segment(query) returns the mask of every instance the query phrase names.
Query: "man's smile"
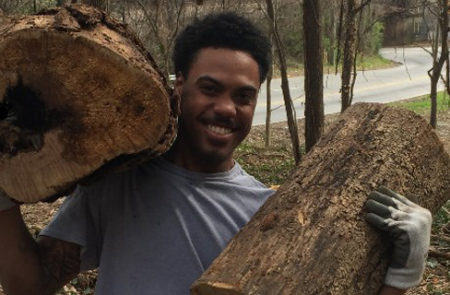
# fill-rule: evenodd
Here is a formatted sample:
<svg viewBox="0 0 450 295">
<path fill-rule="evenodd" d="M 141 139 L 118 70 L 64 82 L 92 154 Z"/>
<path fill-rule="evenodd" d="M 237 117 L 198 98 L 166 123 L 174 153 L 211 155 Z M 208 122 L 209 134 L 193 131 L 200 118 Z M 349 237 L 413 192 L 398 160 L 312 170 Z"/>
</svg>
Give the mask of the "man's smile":
<svg viewBox="0 0 450 295">
<path fill-rule="evenodd" d="M 207 128 L 214 133 L 221 135 L 227 135 L 231 133 L 232 131 L 232 129 L 219 126 L 211 124 L 209 124 L 208 123 Z"/>
</svg>

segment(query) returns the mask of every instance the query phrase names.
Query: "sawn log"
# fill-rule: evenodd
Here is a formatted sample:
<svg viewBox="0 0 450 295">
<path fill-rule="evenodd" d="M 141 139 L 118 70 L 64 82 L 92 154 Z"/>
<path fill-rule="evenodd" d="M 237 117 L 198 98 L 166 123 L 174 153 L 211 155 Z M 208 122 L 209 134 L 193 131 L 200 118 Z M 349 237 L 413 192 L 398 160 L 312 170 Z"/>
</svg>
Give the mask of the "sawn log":
<svg viewBox="0 0 450 295">
<path fill-rule="evenodd" d="M 450 160 L 437 136 L 424 119 L 410 111 L 388 107 L 380 104 L 356 104 L 339 117 L 330 130 L 305 157 L 289 180 L 267 201 L 248 224 L 231 240 L 227 247 L 192 287 L 191 294 L 199 295 L 282 294 L 361 294 L 368 295 L 377 293 L 382 285 L 390 253 L 385 237 L 365 222 L 363 205 L 369 192 L 382 184 L 404 195 L 415 195 L 418 203 L 435 213 L 450 196 Z"/>
<path fill-rule="evenodd" d="M 2 22 L 0 30 L 0 192 L 21 202 L 33 202 L 69 191 L 78 182 L 98 176 L 106 171 L 141 161 L 166 151 L 174 139 L 176 132 L 177 99 L 170 97 L 170 89 L 153 60 L 135 36 L 123 25 L 111 19 L 104 13 L 92 7 L 76 4 L 68 7 L 51 9 L 32 16 L 16 17 Z"/>
</svg>

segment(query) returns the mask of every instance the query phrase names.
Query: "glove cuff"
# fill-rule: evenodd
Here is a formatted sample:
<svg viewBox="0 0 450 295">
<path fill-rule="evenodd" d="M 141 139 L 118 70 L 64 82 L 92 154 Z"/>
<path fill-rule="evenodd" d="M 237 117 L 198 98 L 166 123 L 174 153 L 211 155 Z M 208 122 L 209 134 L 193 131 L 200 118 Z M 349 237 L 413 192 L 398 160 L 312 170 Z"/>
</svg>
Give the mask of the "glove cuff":
<svg viewBox="0 0 450 295">
<path fill-rule="evenodd" d="M 384 283 L 389 286 L 405 290 L 418 285 L 421 281 L 424 270 L 424 266 L 420 269 L 396 268 L 389 267 L 386 274 Z"/>
<path fill-rule="evenodd" d="M 17 205 L 15 202 L 1 192 L 0 193 L 0 211 L 3 211 L 11 208 Z"/>
</svg>

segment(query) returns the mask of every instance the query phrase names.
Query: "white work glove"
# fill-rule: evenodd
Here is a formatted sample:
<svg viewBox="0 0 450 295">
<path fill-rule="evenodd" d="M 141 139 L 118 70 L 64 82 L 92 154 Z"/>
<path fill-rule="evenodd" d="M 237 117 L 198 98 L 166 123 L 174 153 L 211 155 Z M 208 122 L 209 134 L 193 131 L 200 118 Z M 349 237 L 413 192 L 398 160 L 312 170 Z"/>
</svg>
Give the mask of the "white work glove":
<svg viewBox="0 0 450 295">
<path fill-rule="evenodd" d="M 368 212 L 366 218 L 368 222 L 377 228 L 387 233 L 392 240 L 393 244 L 393 251 L 391 261 L 385 279 L 385 284 L 389 286 L 401 289 L 407 289 L 419 284 L 422 279 L 423 274 L 430 241 L 432 217 L 431 213 L 426 209 L 414 203 L 403 196 L 392 191 L 385 187 L 381 187 L 369 194 L 369 199 L 366 204 L 366 208 Z"/>
<path fill-rule="evenodd" d="M 17 204 L 13 201 L 8 197 L 1 192 L 0 193 L 0 211 L 6 210 L 11 208 L 15 206 Z"/>
</svg>

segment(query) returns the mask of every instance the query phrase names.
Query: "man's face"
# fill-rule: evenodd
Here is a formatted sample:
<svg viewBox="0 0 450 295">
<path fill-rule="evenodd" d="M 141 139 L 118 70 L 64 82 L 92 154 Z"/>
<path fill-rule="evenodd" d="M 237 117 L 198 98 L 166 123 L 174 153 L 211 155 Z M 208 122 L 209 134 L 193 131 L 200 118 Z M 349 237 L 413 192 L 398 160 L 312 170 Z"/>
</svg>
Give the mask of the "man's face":
<svg viewBox="0 0 450 295">
<path fill-rule="evenodd" d="M 223 163 L 233 163 L 232 156 L 234 150 L 250 131 L 260 85 L 258 64 L 250 55 L 242 51 L 220 48 L 204 48 L 199 51 L 191 66 L 187 78 L 179 74 L 176 81 L 175 90 L 181 97 L 181 114 L 179 118 L 179 126 L 178 143 L 191 154 L 192 160 L 211 161 L 212 165 Z"/>
</svg>

